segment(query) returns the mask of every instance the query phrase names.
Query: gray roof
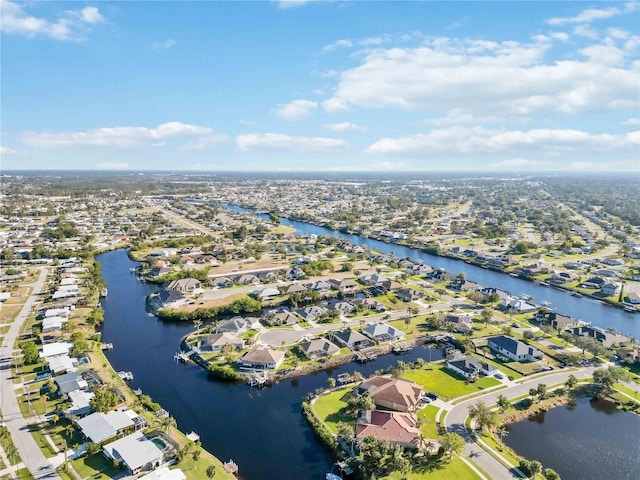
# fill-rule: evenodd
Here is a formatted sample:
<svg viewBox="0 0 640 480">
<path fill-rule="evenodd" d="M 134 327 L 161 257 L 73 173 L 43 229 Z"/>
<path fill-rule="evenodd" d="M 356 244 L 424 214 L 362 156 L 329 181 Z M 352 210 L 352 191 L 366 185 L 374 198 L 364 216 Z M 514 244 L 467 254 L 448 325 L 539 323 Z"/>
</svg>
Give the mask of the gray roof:
<svg viewBox="0 0 640 480">
<path fill-rule="evenodd" d="M 81 389 L 89 388 L 88 381 L 90 384 L 92 380 L 102 383 L 99 376 L 97 374 L 93 369 L 88 369 L 65 374 L 55 377 L 55 381 L 58 386 L 60 393 L 64 395 L 68 395 L 71 392 Z"/>
<path fill-rule="evenodd" d="M 129 435 L 103 446 L 105 451 L 111 458 L 121 458 L 128 468 L 134 471 L 143 467 L 150 463 L 161 462 L 163 456 L 162 452 L 151 440 L 147 439 L 140 430 Z"/>
<path fill-rule="evenodd" d="M 77 423 L 85 436 L 95 443 L 101 442 L 115 435 L 121 430 L 130 426 L 134 426 L 134 422 L 131 418 L 121 411 L 114 411 L 107 414 L 99 412 L 94 413 L 77 421 Z"/>
</svg>

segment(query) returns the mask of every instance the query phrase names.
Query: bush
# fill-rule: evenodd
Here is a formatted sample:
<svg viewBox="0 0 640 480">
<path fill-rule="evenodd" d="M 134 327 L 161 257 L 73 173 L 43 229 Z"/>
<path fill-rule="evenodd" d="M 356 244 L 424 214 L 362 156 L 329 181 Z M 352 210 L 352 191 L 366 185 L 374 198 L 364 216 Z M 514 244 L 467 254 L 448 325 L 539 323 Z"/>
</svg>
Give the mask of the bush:
<svg viewBox="0 0 640 480">
<path fill-rule="evenodd" d="M 208 371 L 208 375 L 215 378 L 227 381 L 232 381 L 237 382 L 244 381 L 244 376 L 238 372 L 228 365 L 209 365 L 207 369 Z"/>
<path fill-rule="evenodd" d="M 341 453 L 338 442 L 324 424 L 320 422 L 312 411 L 310 405 L 306 402 L 302 402 L 302 408 L 303 414 L 307 420 L 315 434 L 321 442 L 323 444 L 335 455 Z"/>
</svg>

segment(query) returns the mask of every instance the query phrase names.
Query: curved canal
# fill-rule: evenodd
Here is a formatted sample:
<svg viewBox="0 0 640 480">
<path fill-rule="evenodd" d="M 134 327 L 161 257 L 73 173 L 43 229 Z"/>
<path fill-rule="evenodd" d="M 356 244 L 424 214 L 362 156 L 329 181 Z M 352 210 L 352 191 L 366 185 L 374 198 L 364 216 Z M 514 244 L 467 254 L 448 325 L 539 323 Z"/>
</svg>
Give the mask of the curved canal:
<svg viewBox="0 0 640 480">
<path fill-rule="evenodd" d="M 138 264 L 128 258 L 126 251 L 118 250 L 98 255 L 97 260 L 101 263 L 103 276 L 107 283 L 109 294 L 102 302 L 105 318 L 102 334 L 103 341 L 113 343 L 114 349 L 106 354 L 115 370 L 131 371 L 135 375 L 130 387 L 140 389 L 158 402 L 176 418 L 179 427 L 183 432 L 195 431 L 200 435 L 203 446 L 224 461 L 231 458 L 239 465 L 241 477 L 246 480 L 317 479 L 324 478 L 324 473 L 330 470 L 333 463 L 331 455 L 318 443 L 301 413 L 301 402 L 308 393 L 327 385 L 327 377 L 357 370 L 365 376 L 394 364 L 399 360 L 409 362 L 421 357 L 433 361 L 443 358 L 440 350 L 427 351 L 425 347 L 419 347 L 403 356 L 386 355 L 364 365 L 348 364 L 329 372 L 322 372 L 286 381 L 262 390 L 208 379 L 205 370 L 193 365 L 175 364 L 173 357 L 183 336 L 193 331 L 193 324 L 163 322 L 145 312 L 145 297 L 158 288 L 139 281 L 129 270 Z"/>
<path fill-rule="evenodd" d="M 528 419 L 509 425 L 509 434 L 504 438 L 504 442 L 520 455 L 540 461 L 544 467 L 554 469 L 563 480 L 600 480 L 604 479 L 635 480 L 640 478 L 640 445 L 638 441 L 640 430 L 640 417 L 632 413 L 618 410 L 614 404 L 606 401 L 592 401 L 588 398 L 579 398 L 574 405 L 558 407 L 535 415 Z"/>
</svg>

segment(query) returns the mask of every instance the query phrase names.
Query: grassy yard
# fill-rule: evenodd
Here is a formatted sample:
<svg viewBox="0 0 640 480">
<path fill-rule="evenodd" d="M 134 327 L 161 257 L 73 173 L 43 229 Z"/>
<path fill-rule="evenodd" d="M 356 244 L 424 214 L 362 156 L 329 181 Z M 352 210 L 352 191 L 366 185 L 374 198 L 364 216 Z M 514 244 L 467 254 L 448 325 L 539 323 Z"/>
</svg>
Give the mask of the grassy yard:
<svg viewBox="0 0 640 480">
<path fill-rule="evenodd" d="M 499 384 L 499 381 L 494 378 L 486 377 L 480 379 L 474 383 L 468 383 L 462 378 L 442 367 L 408 370 L 402 374 L 402 378 L 412 381 L 423 387 L 427 391 L 431 391 L 436 393 L 446 400 L 476 392 Z"/>
<path fill-rule="evenodd" d="M 355 424 L 355 419 L 347 415 L 345 411 L 345 407 L 354 387 L 346 387 L 334 391 L 325 395 L 321 395 L 311 407 L 320 420 L 324 422 L 332 433 L 338 433 L 337 424 L 342 421 L 346 423 Z"/>
<path fill-rule="evenodd" d="M 423 467 L 416 467 L 415 470 L 408 474 L 407 479 L 412 480 L 470 480 L 480 478 L 473 470 L 471 470 L 459 457 L 455 456 L 450 459 L 443 459 L 439 461 L 435 461 Z M 382 477 L 386 480 L 400 480 L 402 477 L 400 473 L 394 473 L 386 477 Z"/>
<path fill-rule="evenodd" d="M 114 468 L 111 462 L 107 460 L 101 452 L 96 454 L 71 461 L 71 463 L 76 471 L 84 478 L 101 479 L 111 478 L 123 472 L 122 470 Z"/>
<path fill-rule="evenodd" d="M 438 438 L 439 434 L 438 429 L 436 422 L 436 416 L 439 410 L 437 406 L 429 405 L 422 409 L 418 413 L 418 417 L 422 422 L 422 427 L 421 429 L 424 436 L 428 438 Z"/>
</svg>

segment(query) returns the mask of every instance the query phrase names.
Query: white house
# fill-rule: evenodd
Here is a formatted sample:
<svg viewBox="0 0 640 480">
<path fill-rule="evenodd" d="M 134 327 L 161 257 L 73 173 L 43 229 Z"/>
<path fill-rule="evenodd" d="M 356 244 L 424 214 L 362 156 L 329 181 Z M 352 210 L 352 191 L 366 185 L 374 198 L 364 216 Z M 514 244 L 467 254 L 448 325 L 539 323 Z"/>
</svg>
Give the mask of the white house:
<svg viewBox="0 0 640 480">
<path fill-rule="evenodd" d="M 489 348 L 515 361 L 528 361 L 530 362 L 542 360 L 543 355 L 539 350 L 511 337 L 501 335 L 495 337 L 489 338 L 487 344 Z"/>
</svg>

